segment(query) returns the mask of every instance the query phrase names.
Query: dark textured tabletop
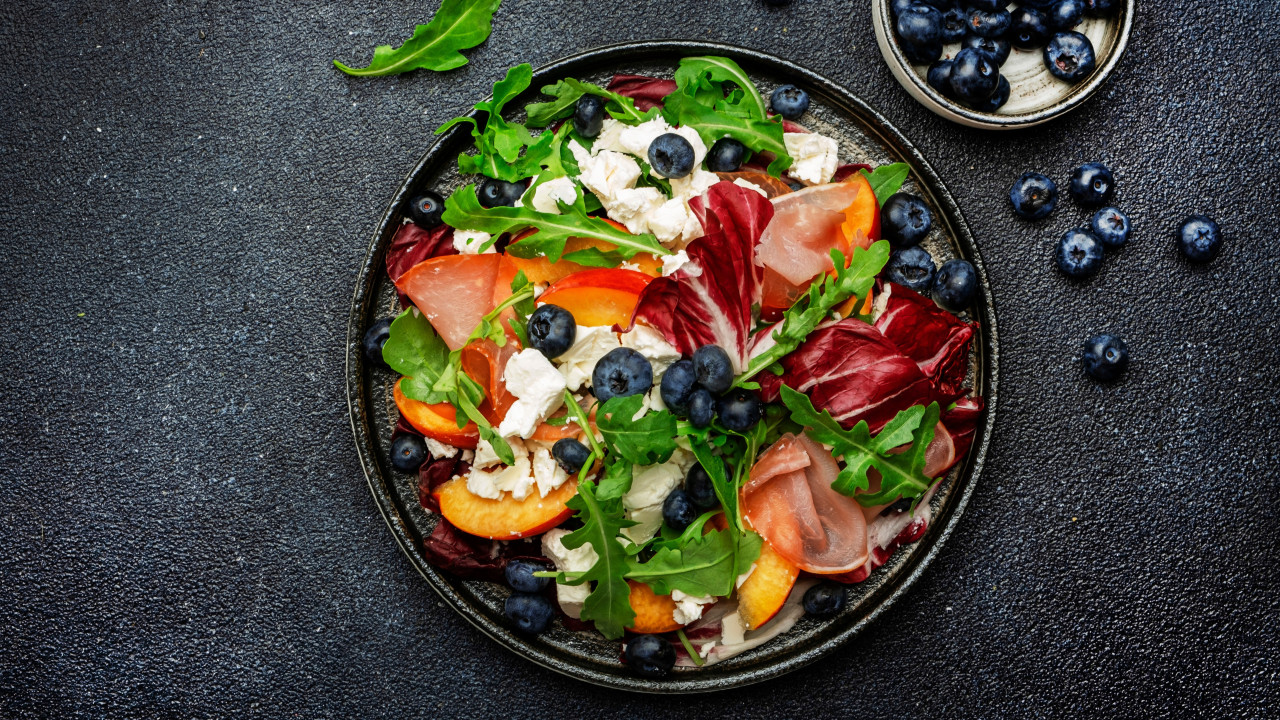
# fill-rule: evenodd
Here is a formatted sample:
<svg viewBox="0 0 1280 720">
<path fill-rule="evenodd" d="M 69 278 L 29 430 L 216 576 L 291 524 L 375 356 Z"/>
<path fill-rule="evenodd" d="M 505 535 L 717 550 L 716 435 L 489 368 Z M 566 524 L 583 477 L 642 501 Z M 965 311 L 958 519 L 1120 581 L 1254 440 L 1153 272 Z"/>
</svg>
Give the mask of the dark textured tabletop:
<svg viewBox="0 0 1280 720">
<path fill-rule="evenodd" d="M 1040 128 L 1007 135 L 964 129 L 928 113 L 894 81 L 873 40 L 867 0 L 800 0 L 780 11 L 755 0 L 636 1 L 504 0 L 490 40 L 457 72 L 368 79 L 346 78 L 329 61 L 364 64 L 375 44 L 401 41 L 437 2 L 213 2 L 209 0 L 21 0 L 0 8 L 0 331 L 0 717 L 267 717 L 1276 717 L 1280 712 L 1280 439 L 1280 280 L 1273 260 L 1280 217 L 1278 6 L 1265 0 L 1141 2 L 1130 49 L 1113 80 L 1081 111 Z M 862 96 L 919 146 L 957 199 L 979 243 L 997 301 L 1001 342 L 1000 407 L 986 470 L 956 531 L 918 584 L 863 636 L 814 667 L 725 696 L 653 697 L 601 691 L 519 660 L 446 609 L 395 546 L 357 466 L 344 389 L 344 337 L 355 274 L 385 203 L 442 121 L 462 111 L 513 63 L 543 63 L 598 44 L 663 37 L 714 39 L 767 50 L 823 73 Z M 1095 159 L 1113 167 L 1135 237 L 1092 281 L 1070 283 L 1052 265 L 1052 241 L 1086 216 L 1070 202 L 1038 225 L 1014 220 L 1004 195 L 1016 174 L 1038 169 L 1063 182 L 1076 164 Z M 1108 387 L 1086 380 L 1077 363 L 1081 341 L 1104 329 L 1124 336 L 1133 356 L 1127 377 Z M 1224 254 L 1208 266 L 1191 266 L 1175 251 L 1173 228 L 1190 212 L 1213 214 L 1226 234 Z"/>
</svg>

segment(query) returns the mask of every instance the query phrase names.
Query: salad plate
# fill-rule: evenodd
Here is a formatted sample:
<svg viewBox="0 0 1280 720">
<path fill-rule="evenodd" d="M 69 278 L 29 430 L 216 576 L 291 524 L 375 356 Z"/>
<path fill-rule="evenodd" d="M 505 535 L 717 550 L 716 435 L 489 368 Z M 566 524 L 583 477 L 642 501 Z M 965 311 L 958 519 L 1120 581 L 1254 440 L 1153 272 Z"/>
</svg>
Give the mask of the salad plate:
<svg viewBox="0 0 1280 720">
<path fill-rule="evenodd" d="M 393 469 L 389 456 L 399 417 L 397 409 L 398 375 L 371 363 L 363 352 L 365 334 L 380 320 L 402 313 L 397 287 L 387 275 L 387 253 L 410 214 L 410 201 L 430 189 L 446 195 L 475 181 L 459 173 L 458 158 L 473 146 L 469 122 L 454 124 L 429 147 L 391 199 L 373 235 L 357 279 L 348 327 L 346 377 L 350 417 L 361 465 L 374 498 L 400 548 L 445 603 L 490 637 L 524 658 L 580 680 L 617 689 L 658 693 L 715 691 L 766 680 L 812 663 L 850 641 L 886 610 L 922 572 L 956 524 L 981 472 L 996 408 L 997 336 L 993 300 L 977 247 L 952 197 L 923 157 L 903 135 L 856 96 L 812 71 L 764 53 L 716 43 L 681 41 L 651 41 L 603 47 L 560 60 L 534 71 L 528 86 L 504 105 L 509 111 L 543 99 L 539 91 L 569 77 L 605 87 L 616 74 L 671 78 L 682 58 L 709 56 L 732 59 L 763 92 L 790 83 L 804 89 L 813 101 L 801 120 L 807 130 L 836 140 L 840 162 L 876 167 L 900 163 L 908 172 L 903 189 L 919 197 L 933 217 L 932 229 L 922 243 L 939 262 L 958 257 L 970 261 L 977 275 L 977 297 L 962 316 L 973 333 L 967 356 L 959 359 L 967 393 L 985 402 L 985 409 L 973 412 L 971 442 L 921 504 L 920 534 L 898 546 L 864 580 L 848 585 L 847 602 L 835 617 L 821 620 L 794 612 L 781 635 L 714 664 L 678 667 L 663 679 L 639 676 L 619 660 L 622 645 L 576 623 L 554 622 L 546 632 L 533 636 L 516 632 L 503 610 L 511 591 L 499 583 L 462 578 L 433 566 L 426 546 L 442 516 L 426 509 L 418 475 Z M 521 112 L 502 113 L 512 123 L 526 120 Z M 424 606 L 419 612 L 440 612 Z"/>
</svg>

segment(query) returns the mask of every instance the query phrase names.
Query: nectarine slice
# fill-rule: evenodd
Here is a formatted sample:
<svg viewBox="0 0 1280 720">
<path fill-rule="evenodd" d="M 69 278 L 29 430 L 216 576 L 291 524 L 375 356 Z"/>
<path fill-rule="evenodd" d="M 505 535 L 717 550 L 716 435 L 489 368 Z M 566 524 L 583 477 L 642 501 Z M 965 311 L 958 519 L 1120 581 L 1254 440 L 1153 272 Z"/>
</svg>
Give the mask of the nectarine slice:
<svg viewBox="0 0 1280 720">
<path fill-rule="evenodd" d="M 748 630 L 757 629 L 770 620 L 784 605 L 798 577 L 799 568 L 776 552 L 767 541 L 762 544 L 760 555 L 755 564 L 755 568 L 737 591 L 740 615 Z"/>
<path fill-rule="evenodd" d="M 572 313 L 577 324 L 585 326 L 614 326 L 628 327 L 631 323 L 641 293 L 653 278 L 643 273 L 626 269 L 614 268 L 582 271 L 564 278 L 552 285 L 539 297 L 539 304 L 552 304 L 562 307 Z"/>
<path fill-rule="evenodd" d="M 653 634 L 673 631 L 683 626 L 674 620 L 675 603 L 669 595 L 656 595 L 648 585 L 633 581 L 627 581 L 630 588 L 630 604 L 636 616 L 635 621 L 629 629 L 638 634 Z"/>
<path fill-rule="evenodd" d="M 565 504 L 577 493 L 577 479 L 571 477 L 561 486 L 542 497 L 535 491 L 522 501 L 505 494 L 497 500 L 478 497 L 467 488 L 465 478 L 457 477 L 438 487 L 434 492 L 441 514 L 458 529 L 476 536 L 501 540 L 517 539 L 542 533 L 560 524 L 573 513 Z"/>
<path fill-rule="evenodd" d="M 478 430 L 475 424 L 469 422 L 464 428 L 458 428 L 456 421 L 456 409 L 448 403 L 430 404 L 409 398 L 403 394 L 400 386 L 402 379 L 394 387 L 394 400 L 401 414 L 410 425 L 425 436 L 440 442 L 462 448 L 475 449 L 478 443 Z"/>
</svg>

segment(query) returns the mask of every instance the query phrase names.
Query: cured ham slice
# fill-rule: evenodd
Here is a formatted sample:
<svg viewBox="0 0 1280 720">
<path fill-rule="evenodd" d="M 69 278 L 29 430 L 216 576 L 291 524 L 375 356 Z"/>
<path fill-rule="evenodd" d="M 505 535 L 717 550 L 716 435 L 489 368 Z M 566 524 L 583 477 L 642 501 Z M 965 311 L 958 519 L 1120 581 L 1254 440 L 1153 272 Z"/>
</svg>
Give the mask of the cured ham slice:
<svg viewBox="0 0 1280 720">
<path fill-rule="evenodd" d="M 396 283 L 399 290 L 408 296 L 429 321 L 451 350 L 460 349 L 485 314 L 494 307 L 494 300 L 502 256 L 497 254 L 440 256 L 420 262 L 404 273 Z"/>
</svg>

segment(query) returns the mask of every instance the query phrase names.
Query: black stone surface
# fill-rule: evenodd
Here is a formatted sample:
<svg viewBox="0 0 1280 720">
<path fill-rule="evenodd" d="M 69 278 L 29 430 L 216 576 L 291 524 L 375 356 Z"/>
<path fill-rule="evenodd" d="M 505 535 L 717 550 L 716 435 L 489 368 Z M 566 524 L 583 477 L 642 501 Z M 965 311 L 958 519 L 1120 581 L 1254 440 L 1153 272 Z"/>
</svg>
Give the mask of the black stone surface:
<svg viewBox="0 0 1280 720">
<path fill-rule="evenodd" d="M 802 0 L 775 10 L 756 0 L 634 2 L 505 0 L 492 37 L 461 71 L 380 79 L 345 78 L 328 61 L 365 62 L 375 44 L 403 39 L 435 2 L 9 2 L 0 11 L 0 193 L 0 329 L 0 716 L 578 717 L 707 716 L 795 717 L 1274 716 L 1280 711 L 1280 522 L 1278 518 L 1280 283 L 1274 266 L 1280 133 L 1276 54 L 1266 49 L 1280 24 L 1273 2 L 1141 2 L 1130 51 L 1113 81 L 1082 111 L 1037 130 L 998 135 L 956 127 L 920 108 L 893 80 L 873 41 L 866 2 Z M 922 580 L 872 631 L 819 666 L 729 695 L 683 698 L 608 694 L 518 660 L 444 608 L 392 543 L 355 461 L 343 387 L 343 340 L 354 274 L 384 203 L 442 122 L 473 102 L 511 63 L 541 63 L 596 44 L 660 37 L 710 38 L 765 49 L 813 68 L 858 92 L 917 143 L 958 199 L 980 244 L 996 293 L 1001 335 L 1001 407 L 985 474 L 957 530 Z M 1087 214 L 1069 203 L 1040 224 L 1015 221 L 1003 195 L 1016 175 L 1035 168 L 1063 182 L 1078 162 L 1110 163 L 1135 236 L 1091 282 L 1070 283 L 1053 268 L 1050 246 Z M 1079 343 L 1100 329 L 1123 335 L 1133 355 L 1128 377 L 1110 387 L 1089 382 L 1078 369 Z M 1214 215 L 1227 237 L 1223 255 L 1207 267 L 1190 266 L 1177 255 L 1172 231 L 1192 211 Z"/>
</svg>

